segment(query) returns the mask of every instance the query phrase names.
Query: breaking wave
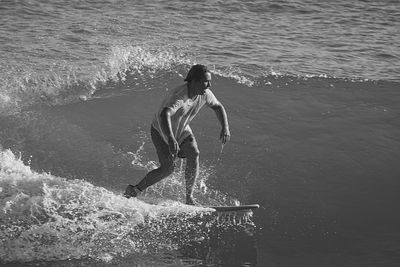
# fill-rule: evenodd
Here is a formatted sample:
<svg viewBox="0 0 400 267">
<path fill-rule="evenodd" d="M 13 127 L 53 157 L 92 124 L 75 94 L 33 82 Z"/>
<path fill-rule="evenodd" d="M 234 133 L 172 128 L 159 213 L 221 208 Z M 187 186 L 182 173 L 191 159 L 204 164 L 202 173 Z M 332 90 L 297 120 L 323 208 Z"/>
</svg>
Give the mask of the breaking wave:
<svg viewBox="0 0 400 267">
<path fill-rule="evenodd" d="M 226 216 L 223 223 L 220 217 L 210 216 L 212 210 L 206 208 L 189 206 L 171 200 L 159 202 L 155 205 L 149 204 L 138 199 L 127 199 L 121 196 L 121 192 L 116 193 L 94 185 L 83 180 L 69 180 L 46 173 L 38 173 L 33 171 L 8 149 L 0 153 L 0 225 L 1 229 L 0 236 L 1 243 L 0 250 L 1 263 L 16 262 L 47 261 L 90 258 L 96 260 L 109 261 L 116 257 L 122 257 L 135 253 L 154 253 L 164 250 L 175 250 L 195 241 L 202 242 L 210 237 L 210 230 L 214 227 L 220 227 L 228 222 L 229 224 L 242 225 L 251 223 L 249 215 L 243 216 Z M 154 199 L 149 192 L 146 199 Z"/>
</svg>

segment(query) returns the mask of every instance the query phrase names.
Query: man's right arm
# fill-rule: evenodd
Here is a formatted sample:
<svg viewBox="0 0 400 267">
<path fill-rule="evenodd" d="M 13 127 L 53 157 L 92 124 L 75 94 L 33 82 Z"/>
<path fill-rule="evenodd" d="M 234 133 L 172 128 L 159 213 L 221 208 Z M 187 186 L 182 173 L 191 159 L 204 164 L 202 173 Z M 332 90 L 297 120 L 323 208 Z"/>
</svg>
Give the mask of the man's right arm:
<svg viewBox="0 0 400 267">
<path fill-rule="evenodd" d="M 166 107 L 161 111 L 160 118 L 161 129 L 166 136 L 168 141 L 169 149 L 172 155 L 175 157 L 179 151 L 179 145 L 176 139 L 173 134 L 172 127 L 171 119 L 172 109 L 168 107 Z"/>
</svg>

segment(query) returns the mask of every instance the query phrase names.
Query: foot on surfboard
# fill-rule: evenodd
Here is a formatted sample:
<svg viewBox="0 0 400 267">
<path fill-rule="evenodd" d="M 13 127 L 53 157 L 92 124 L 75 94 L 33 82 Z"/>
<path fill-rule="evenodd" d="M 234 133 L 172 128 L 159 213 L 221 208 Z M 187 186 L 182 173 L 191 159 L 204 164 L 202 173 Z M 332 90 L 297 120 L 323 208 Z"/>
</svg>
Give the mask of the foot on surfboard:
<svg viewBox="0 0 400 267">
<path fill-rule="evenodd" d="M 128 185 L 125 191 L 124 196 L 129 199 L 129 198 L 133 197 L 137 197 L 137 196 L 141 191 L 137 186 L 129 185 Z"/>
</svg>

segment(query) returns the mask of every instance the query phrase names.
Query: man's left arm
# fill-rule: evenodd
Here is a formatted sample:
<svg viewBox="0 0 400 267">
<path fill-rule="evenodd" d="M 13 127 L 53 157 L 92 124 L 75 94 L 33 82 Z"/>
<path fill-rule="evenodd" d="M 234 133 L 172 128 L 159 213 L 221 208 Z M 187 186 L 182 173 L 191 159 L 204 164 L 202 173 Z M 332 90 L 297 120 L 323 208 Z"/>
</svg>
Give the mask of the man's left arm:
<svg viewBox="0 0 400 267">
<path fill-rule="evenodd" d="M 230 140 L 230 133 L 228 121 L 226 111 L 223 105 L 219 102 L 211 106 L 210 106 L 214 111 L 216 114 L 217 118 L 219 121 L 221 125 L 222 129 L 220 134 L 220 138 L 222 142 L 222 144 L 224 144 Z"/>
</svg>

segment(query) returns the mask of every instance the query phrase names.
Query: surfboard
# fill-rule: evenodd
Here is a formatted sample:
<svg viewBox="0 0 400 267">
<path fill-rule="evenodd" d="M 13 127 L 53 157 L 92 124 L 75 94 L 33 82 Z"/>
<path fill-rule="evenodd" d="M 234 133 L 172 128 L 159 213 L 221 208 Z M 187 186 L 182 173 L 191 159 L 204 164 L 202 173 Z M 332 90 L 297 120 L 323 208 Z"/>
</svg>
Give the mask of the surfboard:
<svg viewBox="0 0 400 267">
<path fill-rule="evenodd" d="M 222 212 L 237 211 L 241 211 L 258 209 L 261 206 L 258 204 L 248 204 L 248 205 L 230 206 L 215 206 L 207 207 L 213 209 L 217 212 Z"/>
</svg>

